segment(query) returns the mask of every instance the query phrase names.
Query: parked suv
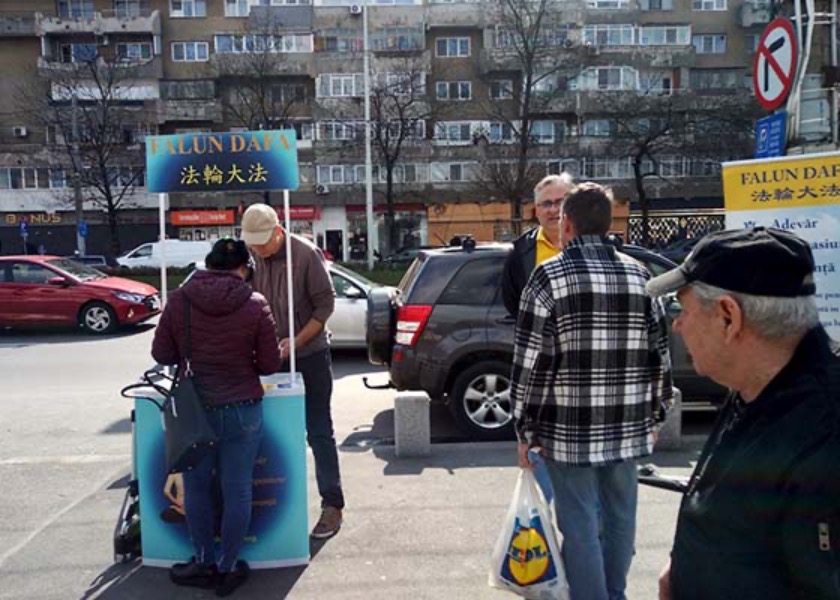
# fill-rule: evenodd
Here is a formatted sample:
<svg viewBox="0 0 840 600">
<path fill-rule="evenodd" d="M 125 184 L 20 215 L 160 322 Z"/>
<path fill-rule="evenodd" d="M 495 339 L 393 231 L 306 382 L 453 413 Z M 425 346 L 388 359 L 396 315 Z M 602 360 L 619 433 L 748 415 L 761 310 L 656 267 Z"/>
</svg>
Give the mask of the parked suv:
<svg viewBox="0 0 840 600">
<path fill-rule="evenodd" d="M 397 289 L 372 290 L 368 298 L 367 335 L 369 360 L 376 365 L 389 365 L 390 384 L 398 390 L 424 390 L 435 401 L 446 401 L 460 429 L 476 439 L 507 439 L 513 436 L 513 409 L 510 399 L 510 375 L 512 362 L 515 319 L 507 314 L 501 295 L 501 279 L 504 262 L 511 249 L 511 244 L 489 244 L 473 247 L 423 250 L 409 268 Z M 671 335 L 671 352 L 675 382 L 682 391 L 684 399 L 707 399 L 722 396 L 723 389 L 695 372 L 680 337 Z M 673 262 L 641 247 L 626 245 L 620 250 L 644 263 L 653 276 L 677 266 Z"/>
</svg>

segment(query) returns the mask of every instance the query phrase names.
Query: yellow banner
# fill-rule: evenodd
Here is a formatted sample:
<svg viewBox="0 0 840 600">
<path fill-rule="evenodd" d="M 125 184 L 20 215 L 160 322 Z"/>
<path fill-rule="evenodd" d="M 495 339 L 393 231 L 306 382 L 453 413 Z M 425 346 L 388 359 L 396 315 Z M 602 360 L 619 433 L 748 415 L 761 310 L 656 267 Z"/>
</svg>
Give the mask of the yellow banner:
<svg viewBox="0 0 840 600">
<path fill-rule="evenodd" d="M 840 204 L 840 152 L 827 153 L 723 163 L 722 172 L 725 207 L 727 211 L 773 209 Z"/>
</svg>

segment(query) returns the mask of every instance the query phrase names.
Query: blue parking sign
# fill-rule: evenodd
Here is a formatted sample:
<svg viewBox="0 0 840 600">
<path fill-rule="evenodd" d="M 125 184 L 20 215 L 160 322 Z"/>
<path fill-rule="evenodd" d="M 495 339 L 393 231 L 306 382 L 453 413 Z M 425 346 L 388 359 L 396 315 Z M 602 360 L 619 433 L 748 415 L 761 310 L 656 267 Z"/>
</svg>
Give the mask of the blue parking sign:
<svg viewBox="0 0 840 600">
<path fill-rule="evenodd" d="M 84 238 L 87 236 L 88 232 L 88 227 L 87 222 L 83 221 L 79 223 L 78 228 L 79 235 Z"/>
<path fill-rule="evenodd" d="M 25 220 L 21 220 L 19 224 L 20 233 L 22 237 L 26 237 L 28 234 L 28 225 L 26 221 Z"/>
<path fill-rule="evenodd" d="M 755 158 L 766 158 L 780 156 L 784 156 L 785 146 L 786 123 L 787 111 L 780 111 L 776 113 L 763 118 L 757 121 L 755 133 L 756 145 Z"/>
</svg>

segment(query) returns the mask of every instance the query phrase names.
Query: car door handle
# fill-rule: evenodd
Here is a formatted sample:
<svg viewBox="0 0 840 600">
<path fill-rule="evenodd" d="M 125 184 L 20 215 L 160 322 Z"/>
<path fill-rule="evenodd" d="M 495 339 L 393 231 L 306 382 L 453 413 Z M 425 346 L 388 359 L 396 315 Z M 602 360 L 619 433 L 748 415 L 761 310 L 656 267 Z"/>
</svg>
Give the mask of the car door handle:
<svg viewBox="0 0 840 600">
<path fill-rule="evenodd" d="M 515 317 L 509 315 L 504 317 L 496 319 L 496 324 L 509 325 L 516 325 L 517 321 Z"/>
</svg>

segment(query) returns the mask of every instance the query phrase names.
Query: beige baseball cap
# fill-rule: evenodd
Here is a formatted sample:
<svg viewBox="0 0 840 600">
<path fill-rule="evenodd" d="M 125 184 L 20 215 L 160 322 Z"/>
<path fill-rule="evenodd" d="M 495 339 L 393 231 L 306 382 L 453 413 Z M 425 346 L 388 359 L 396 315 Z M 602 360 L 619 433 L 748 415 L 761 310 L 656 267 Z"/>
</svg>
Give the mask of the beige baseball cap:
<svg viewBox="0 0 840 600">
<path fill-rule="evenodd" d="M 249 206 L 243 215 L 241 223 L 242 237 L 243 241 L 249 245 L 261 245 L 268 242 L 279 223 L 278 215 L 274 208 L 262 203 L 259 203 Z"/>
</svg>

